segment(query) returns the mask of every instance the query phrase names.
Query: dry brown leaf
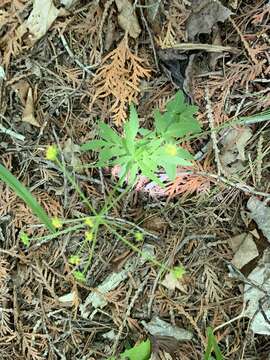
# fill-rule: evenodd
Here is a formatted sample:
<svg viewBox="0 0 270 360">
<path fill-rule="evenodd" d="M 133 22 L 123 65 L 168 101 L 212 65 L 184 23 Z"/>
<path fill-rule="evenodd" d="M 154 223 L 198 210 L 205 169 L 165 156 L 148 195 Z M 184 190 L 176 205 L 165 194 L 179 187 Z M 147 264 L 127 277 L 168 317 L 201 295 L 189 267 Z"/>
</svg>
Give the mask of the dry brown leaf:
<svg viewBox="0 0 270 360">
<path fill-rule="evenodd" d="M 135 39 L 140 35 L 141 31 L 140 24 L 139 26 L 138 20 L 133 7 L 129 0 L 115 0 L 116 5 L 119 12 L 118 19 L 119 26 L 133 38 Z"/>
<path fill-rule="evenodd" d="M 243 163 L 246 159 L 245 154 L 245 148 L 249 139 L 252 137 L 252 133 L 251 129 L 247 127 L 243 128 L 237 127 L 239 128 L 234 128 L 229 131 L 223 138 L 221 143 L 223 147 L 220 154 L 220 160 L 223 168 L 227 173 L 232 174 L 237 172 L 243 170 L 244 166 Z"/>
<path fill-rule="evenodd" d="M 214 1 L 210 0 L 203 1 L 193 0 L 192 3 L 192 12 L 187 22 L 187 31 L 189 39 L 193 40 L 197 34 L 210 33 L 214 24 L 218 22 L 223 22 L 233 13 L 229 9 L 225 7 L 217 0 Z"/>
<path fill-rule="evenodd" d="M 176 289 L 180 290 L 182 292 L 187 293 L 187 292 L 184 286 L 181 282 L 181 281 L 176 278 L 172 272 L 169 272 L 165 277 L 161 284 L 168 289 L 173 291 Z"/>
<path fill-rule="evenodd" d="M 253 238 L 252 234 L 248 233 L 244 233 L 234 237 L 229 240 L 229 243 L 234 252 L 234 254 L 233 258 L 231 262 L 236 268 L 241 269 L 248 263 L 259 255 L 259 253 L 256 245 L 253 239 Z"/>
<path fill-rule="evenodd" d="M 41 127 L 40 126 L 36 119 L 34 115 L 34 105 L 33 96 L 33 92 L 31 87 L 29 87 L 28 93 L 27 95 L 26 102 L 22 117 L 22 121 L 30 124 L 37 127 Z"/>
<path fill-rule="evenodd" d="M 30 87 L 29 83 L 25 80 L 23 78 L 12 85 L 12 88 L 16 93 L 20 99 L 21 103 L 24 105 L 26 104 L 27 94 L 28 96 L 28 91 Z"/>
<path fill-rule="evenodd" d="M 33 5 L 33 9 L 31 13 L 26 22 L 26 25 L 32 35 L 31 39 L 33 43 L 40 39 L 41 37 L 45 35 L 47 31 L 58 16 L 60 12 L 54 5 L 53 0 L 34 0 Z"/>
</svg>

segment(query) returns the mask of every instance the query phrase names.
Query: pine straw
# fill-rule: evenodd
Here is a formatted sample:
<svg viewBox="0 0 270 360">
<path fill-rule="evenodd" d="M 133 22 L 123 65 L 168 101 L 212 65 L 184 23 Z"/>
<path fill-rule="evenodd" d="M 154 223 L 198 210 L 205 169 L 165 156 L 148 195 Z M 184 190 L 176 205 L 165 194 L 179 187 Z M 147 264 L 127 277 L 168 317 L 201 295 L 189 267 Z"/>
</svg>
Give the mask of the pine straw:
<svg viewBox="0 0 270 360">
<path fill-rule="evenodd" d="M 200 179 L 195 179 L 193 196 L 188 194 L 187 183 L 181 177 L 172 187 L 177 196 L 168 203 L 148 198 L 147 194 L 130 193 L 113 210 L 110 215 L 140 224 L 150 231 L 155 231 L 162 238 L 154 243 L 157 258 L 173 266 L 182 262 L 187 270 L 183 285 L 185 291 L 169 291 L 156 280 L 160 270 L 148 263 L 140 267 L 107 296 L 109 304 L 90 319 L 82 319 L 78 304 L 113 271 L 120 270 L 132 254 L 124 245 L 103 229 L 99 235 L 92 268 L 87 275 L 88 287 L 74 282 L 67 259 L 75 252 L 82 239 L 82 233 L 52 241 L 36 250 L 25 250 L 19 242 L 18 233 L 21 228 L 30 230 L 32 225 L 37 225 L 37 220 L 5 185 L 0 186 L 0 359 L 55 359 L 62 355 L 69 359 L 100 359 L 108 357 L 114 342 L 101 337 L 112 329 L 117 334 L 125 319 L 127 310 L 138 289 L 148 273 L 149 277 L 131 310 L 120 337 L 118 351 L 122 351 L 126 340 L 132 342 L 147 337 L 140 320 L 156 314 L 167 321 L 191 330 L 195 339 L 172 348 L 178 352 L 172 359 L 201 359 L 205 344 L 206 326 L 217 327 L 240 314 L 243 301 L 240 289 L 243 282 L 229 276 L 226 261 L 230 261 L 233 255 L 227 243 L 229 237 L 247 231 L 241 216 L 248 194 L 220 183 L 213 183 L 208 186 L 208 192 L 199 193 Z M 117 14 L 113 6 L 105 10 L 100 5 L 79 1 L 76 10 L 66 17 L 57 20 L 48 34 L 32 50 L 16 34 L 16 29 L 29 13 L 30 2 L 21 0 L 12 1 L 6 0 L 1 5 L 1 60 L 6 69 L 7 81 L 1 92 L 1 120 L 5 126 L 26 136 L 26 141 L 21 143 L 1 133 L 1 161 L 31 189 L 50 214 L 70 218 L 85 210 L 76 194 L 65 182 L 61 174 L 50 164 L 44 162 L 43 153 L 45 145 L 56 142 L 55 133 L 61 145 L 69 138 L 79 144 L 96 136 L 96 117 L 109 120 L 113 104 L 112 98 L 97 99 L 89 109 L 95 94 L 101 91 L 95 84 L 95 77 L 84 71 L 68 54 L 58 33 L 63 33 L 74 56 L 94 73 L 102 71 L 100 65 L 121 43 L 123 35 L 117 25 Z M 207 124 L 204 94 L 208 85 L 216 124 L 228 121 L 237 112 L 242 115 L 249 115 L 268 108 L 267 85 L 259 80 L 269 77 L 269 39 L 261 32 L 270 16 L 260 0 L 254 7 L 254 2 L 242 2 L 240 11 L 222 32 L 224 43 L 243 49 L 241 54 L 218 63 L 210 75 L 193 78 L 194 97 L 200 108 L 199 118 L 203 124 Z M 243 319 L 216 332 L 226 359 L 232 360 L 261 358 L 270 351 L 266 337 L 252 335 L 248 329 L 248 321 Z M 144 126 L 151 127 L 153 109 L 158 107 L 162 110 L 175 91 L 164 75 L 152 71 L 152 78 L 141 87 L 138 110 Z M 172 6 L 168 6 L 170 2 L 163 1 L 166 11 L 162 31 L 153 24 L 153 35 L 161 43 L 173 43 L 185 40 L 184 23 L 187 12 L 181 1 L 174 0 Z M 263 127 L 254 137 L 249 150 L 256 172 L 249 165 L 240 175 L 249 185 L 258 186 L 263 191 L 268 191 L 269 169 L 262 168 L 259 183 L 256 173 L 259 135 L 265 138 L 262 151 L 266 151 L 269 134 Z M 34 88 L 36 117 L 41 125 L 40 129 L 21 122 L 23 106 L 12 85 L 22 78 Z M 89 170 L 77 177 L 85 193 L 98 208 L 104 199 L 101 182 L 107 194 L 112 187 L 111 179 L 105 174 L 103 181 L 97 172 Z M 145 29 L 141 38 L 130 45 L 130 51 L 154 68 L 152 52 L 141 42 L 149 39 Z M 63 305 L 57 298 L 74 291 L 74 304 Z M 204 143 L 202 138 L 190 144 L 197 152 Z M 160 347 L 160 359 L 164 358 L 162 347 L 168 339 L 156 339 Z M 207 170 L 212 172 L 215 165 L 210 153 Z M 35 234 L 43 235 L 42 227 L 34 227 Z M 146 235 L 145 242 L 153 243 Z"/>
</svg>

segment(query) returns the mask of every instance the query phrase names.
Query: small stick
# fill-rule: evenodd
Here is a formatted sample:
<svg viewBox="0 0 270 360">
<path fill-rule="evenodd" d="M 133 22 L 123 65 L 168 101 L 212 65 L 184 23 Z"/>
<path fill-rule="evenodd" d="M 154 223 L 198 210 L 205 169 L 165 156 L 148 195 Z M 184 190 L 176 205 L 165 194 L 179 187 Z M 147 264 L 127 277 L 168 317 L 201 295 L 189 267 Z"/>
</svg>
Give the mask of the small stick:
<svg viewBox="0 0 270 360">
<path fill-rule="evenodd" d="M 92 76 L 95 74 L 86 66 L 79 61 L 72 52 L 68 45 L 66 40 L 63 34 L 60 34 L 60 38 L 64 47 L 66 50 L 68 54 L 81 69 L 86 72 Z"/>
<path fill-rule="evenodd" d="M 224 173 L 220 160 L 219 155 L 219 149 L 217 143 L 216 131 L 214 125 L 214 121 L 211 103 L 210 99 L 209 90 L 207 86 L 205 90 L 206 100 L 206 105 L 207 115 L 209 123 L 209 126 L 211 131 L 211 135 L 214 153 L 215 153 L 215 161 L 217 166 L 218 176 L 219 176 Z"/>
<path fill-rule="evenodd" d="M 113 345 L 112 352 L 113 356 L 115 354 L 119 340 L 127 321 L 128 317 L 130 317 L 130 315 L 131 311 L 135 304 L 139 296 L 142 292 L 147 283 L 150 276 L 150 274 L 148 274 L 138 288 L 133 297 L 128 307 L 123 321 L 120 327 L 114 343 Z"/>
<path fill-rule="evenodd" d="M 25 140 L 25 136 L 17 133 L 11 130 L 6 128 L 2 125 L 0 123 L 0 132 L 1 132 L 14 138 L 18 140 L 23 141 Z"/>
</svg>

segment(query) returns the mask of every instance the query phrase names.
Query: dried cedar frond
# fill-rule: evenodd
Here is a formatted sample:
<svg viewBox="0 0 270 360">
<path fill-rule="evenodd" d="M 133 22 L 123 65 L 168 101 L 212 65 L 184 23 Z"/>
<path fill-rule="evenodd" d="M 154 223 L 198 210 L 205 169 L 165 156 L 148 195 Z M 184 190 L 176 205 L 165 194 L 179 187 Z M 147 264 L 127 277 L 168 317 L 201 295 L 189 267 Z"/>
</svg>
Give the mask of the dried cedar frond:
<svg viewBox="0 0 270 360">
<path fill-rule="evenodd" d="M 96 99 L 102 99 L 108 97 L 112 97 L 113 104 L 110 109 L 110 112 L 116 125 L 121 125 L 126 118 L 128 105 L 132 102 L 138 103 L 138 95 L 140 91 L 139 86 L 142 79 L 149 79 L 150 75 L 150 69 L 147 69 L 144 64 L 145 62 L 142 58 L 132 53 L 128 46 L 128 41 L 125 36 L 117 47 L 103 58 L 101 66 L 92 84 L 96 87 L 92 105 Z"/>
</svg>

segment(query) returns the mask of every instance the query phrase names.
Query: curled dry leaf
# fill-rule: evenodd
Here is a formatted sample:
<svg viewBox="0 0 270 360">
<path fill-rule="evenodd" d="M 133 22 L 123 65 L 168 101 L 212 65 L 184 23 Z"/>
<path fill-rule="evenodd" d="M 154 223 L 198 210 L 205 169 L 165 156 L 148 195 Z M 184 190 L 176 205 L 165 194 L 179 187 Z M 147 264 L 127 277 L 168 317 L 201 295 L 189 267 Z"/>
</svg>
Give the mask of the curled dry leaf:
<svg viewBox="0 0 270 360">
<path fill-rule="evenodd" d="M 76 144 L 74 144 L 72 140 L 70 138 L 66 140 L 64 145 L 63 152 L 64 157 L 68 165 L 69 165 L 77 172 L 82 172 L 82 163 L 79 157 L 81 153 L 80 146 Z"/>
<path fill-rule="evenodd" d="M 168 289 L 173 291 L 176 289 L 180 290 L 182 292 L 187 293 L 187 292 L 184 286 L 181 282 L 181 280 L 177 279 L 173 274 L 172 272 L 169 272 L 165 277 L 161 284 Z"/>
<path fill-rule="evenodd" d="M 270 242 L 270 207 L 267 206 L 262 202 L 255 197 L 252 197 L 248 200 L 247 207 L 250 212 L 250 215 L 253 220 L 257 223 L 258 227 L 262 232 L 269 242 Z"/>
<path fill-rule="evenodd" d="M 253 238 L 252 234 L 248 233 L 244 233 L 234 237 L 229 240 L 229 243 L 234 252 L 235 253 L 231 262 L 236 268 L 241 269 L 252 260 L 258 256 L 259 254 L 257 247 L 253 239 Z"/>
<path fill-rule="evenodd" d="M 27 20 L 20 26 L 18 30 L 18 34 L 22 37 L 25 33 L 30 32 L 29 40 L 33 44 L 46 34 L 46 33 L 58 16 L 65 13 L 62 9 L 57 9 L 54 4 L 52 0 L 33 0 L 33 8 Z"/>
<path fill-rule="evenodd" d="M 116 5 L 119 12 L 118 19 L 119 26 L 125 31 L 133 38 L 135 39 L 140 35 L 141 29 L 136 15 L 133 7 L 129 0 L 115 0 Z"/>
<path fill-rule="evenodd" d="M 37 127 L 41 127 L 40 126 L 36 119 L 34 115 L 34 107 L 33 92 L 31 87 L 29 87 L 26 100 L 25 106 L 22 117 L 22 121 L 30 124 Z"/>
<path fill-rule="evenodd" d="M 252 271 L 248 277 L 249 282 L 246 283 L 244 289 L 244 301 L 247 306 L 246 307 L 244 315 L 251 319 L 250 327 L 253 332 L 257 334 L 270 335 L 270 324 L 268 319 L 270 319 L 270 303 L 269 299 L 270 291 L 270 255 L 269 250 L 266 250 L 258 266 Z"/>
<path fill-rule="evenodd" d="M 210 0 L 203 1 L 193 0 L 192 3 L 192 12 L 187 22 L 187 27 L 188 39 L 193 40 L 197 34 L 207 33 L 206 34 L 211 32 L 213 25 L 219 22 L 223 22 L 233 13 L 229 9 L 222 5 L 218 0 L 214 1 Z"/>
<path fill-rule="evenodd" d="M 234 128 L 229 131 L 223 138 L 221 142 L 222 147 L 220 155 L 220 159 L 223 169 L 229 174 L 233 174 L 239 171 L 243 170 L 244 166 L 243 163 L 246 159 L 245 152 L 245 148 L 249 140 L 252 136 L 252 132 L 250 128 L 246 127 L 243 128 L 239 127 L 238 128 Z"/>
</svg>

